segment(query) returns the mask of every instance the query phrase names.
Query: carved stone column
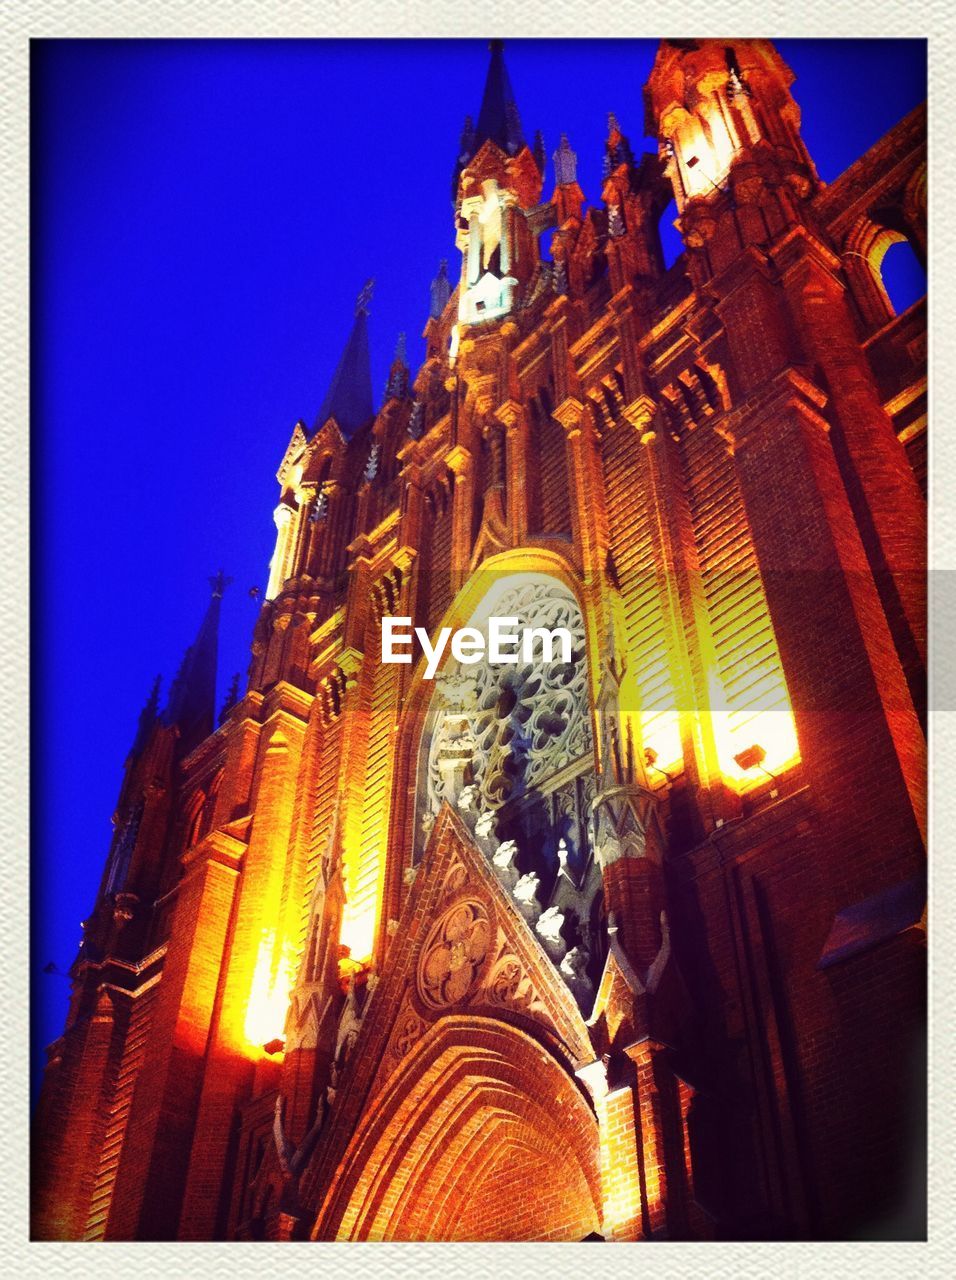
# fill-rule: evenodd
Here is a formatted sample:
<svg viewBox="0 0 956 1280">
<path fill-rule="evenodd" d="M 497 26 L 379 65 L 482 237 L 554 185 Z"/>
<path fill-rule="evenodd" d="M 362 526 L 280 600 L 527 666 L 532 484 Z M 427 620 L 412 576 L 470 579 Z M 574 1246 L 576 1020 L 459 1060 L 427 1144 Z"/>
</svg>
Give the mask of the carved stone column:
<svg viewBox="0 0 956 1280">
<path fill-rule="evenodd" d="M 512 546 L 520 546 L 526 540 L 528 529 L 528 415 L 524 405 L 510 398 L 496 409 L 495 416 L 505 429 L 504 445 L 505 451 L 505 507 L 507 528 Z"/>
<path fill-rule="evenodd" d="M 278 594 L 287 575 L 288 552 L 294 511 L 289 504 L 282 502 L 274 510 L 274 520 L 278 531 L 276 545 L 270 567 L 270 575 L 266 595 L 266 599 L 272 599 Z"/>
<path fill-rule="evenodd" d="M 572 488 L 570 507 L 575 545 L 579 546 L 586 584 L 593 589 L 602 584 L 608 543 L 608 535 L 596 437 L 590 408 L 572 395 L 557 405 L 553 415 L 566 431 L 570 479 Z"/>
<path fill-rule="evenodd" d="M 448 454 L 446 462 L 454 477 L 454 489 L 452 497 L 452 527 L 451 580 L 452 598 L 456 594 L 467 572 L 471 556 L 474 513 L 474 467 L 472 453 L 461 445 L 456 445 Z"/>
</svg>

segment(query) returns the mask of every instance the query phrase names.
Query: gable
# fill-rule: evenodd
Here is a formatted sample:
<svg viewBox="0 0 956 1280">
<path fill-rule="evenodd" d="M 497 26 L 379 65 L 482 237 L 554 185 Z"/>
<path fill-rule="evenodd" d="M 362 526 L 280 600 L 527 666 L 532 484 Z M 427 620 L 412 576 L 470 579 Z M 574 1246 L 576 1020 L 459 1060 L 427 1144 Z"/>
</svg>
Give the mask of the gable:
<svg viewBox="0 0 956 1280">
<path fill-rule="evenodd" d="M 416 1047 L 442 1020 L 500 1022 L 537 1041 L 568 1073 L 593 1057 L 588 1031 L 573 996 L 457 816 L 446 803 L 438 816 L 386 956 L 385 975 L 375 985 L 329 1117 L 329 1126 L 303 1189 L 306 1202 L 319 1203 L 319 1191 L 332 1177 L 364 1112 Z"/>
</svg>

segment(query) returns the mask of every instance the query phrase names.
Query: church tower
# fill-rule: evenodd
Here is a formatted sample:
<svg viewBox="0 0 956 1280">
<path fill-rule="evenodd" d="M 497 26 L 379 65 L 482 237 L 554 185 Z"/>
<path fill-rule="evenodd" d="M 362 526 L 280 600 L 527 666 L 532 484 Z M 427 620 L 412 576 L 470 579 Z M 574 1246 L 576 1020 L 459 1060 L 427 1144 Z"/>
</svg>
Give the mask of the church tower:
<svg viewBox="0 0 956 1280">
<path fill-rule="evenodd" d="M 646 129 L 658 147 L 639 152 L 640 121 L 609 114 L 601 186 L 590 206 L 578 179 L 574 138 L 529 145 L 499 40 L 492 43 L 483 95 L 454 159 L 449 252 L 422 298 L 426 360 L 412 371 L 400 335 L 379 408 L 369 378 L 370 280 L 360 292 L 343 353 L 316 418 L 296 422 L 277 472 L 276 543 L 244 691 L 214 726 L 215 636 L 223 576 L 162 714 L 153 691 L 127 765 L 110 858 L 77 962 L 68 1028 L 52 1050 L 37 1125 L 35 1232 L 47 1238 L 359 1240 L 823 1238 L 880 1218 L 902 1181 L 916 1122 L 909 1087 L 921 1040 L 924 967 L 924 381 L 921 303 L 897 317 L 852 259 L 904 233 L 920 245 L 924 115 L 915 111 L 831 186 L 823 186 L 802 140 L 791 72 L 768 41 L 663 41 L 645 89 Z M 443 649 L 432 679 L 418 647 L 404 663 L 383 662 L 383 636 L 396 618 L 436 639 L 457 632 L 484 654 Z M 488 656 L 493 618 L 508 618 L 535 637 L 530 655 Z M 658 224 L 673 198 L 684 252 L 666 267 Z M 570 646 L 560 654 L 543 637 L 562 632 Z"/>
</svg>

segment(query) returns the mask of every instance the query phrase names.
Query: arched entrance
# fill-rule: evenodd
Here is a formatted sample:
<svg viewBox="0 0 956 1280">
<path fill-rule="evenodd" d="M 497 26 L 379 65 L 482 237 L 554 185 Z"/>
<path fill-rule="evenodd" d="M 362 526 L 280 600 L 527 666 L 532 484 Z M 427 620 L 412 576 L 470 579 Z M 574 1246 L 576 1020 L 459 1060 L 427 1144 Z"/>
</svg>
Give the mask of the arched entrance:
<svg viewBox="0 0 956 1280">
<path fill-rule="evenodd" d="M 315 1224 L 312 1238 L 348 1240 L 580 1240 L 600 1229 L 599 1144 L 597 1122 L 570 1071 L 531 1036 L 514 1027 L 483 1017 L 449 1016 L 434 1025 L 372 1103 L 360 1123 Z"/>
</svg>

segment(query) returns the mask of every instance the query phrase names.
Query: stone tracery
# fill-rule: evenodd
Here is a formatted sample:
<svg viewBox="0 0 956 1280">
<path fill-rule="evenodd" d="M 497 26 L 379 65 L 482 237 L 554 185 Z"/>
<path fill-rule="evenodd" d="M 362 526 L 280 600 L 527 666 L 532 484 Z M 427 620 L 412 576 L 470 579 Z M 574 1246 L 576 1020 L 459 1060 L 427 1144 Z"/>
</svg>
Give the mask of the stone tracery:
<svg viewBox="0 0 956 1280">
<path fill-rule="evenodd" d="M 575 961 L 560 971 L 583 1003 L 591 996 L 585 972 L 594 973 L 601 946 L 590 925 L 600 876 L 593 876 L 588 814 L 593 793 L 593 749 L 583 616 L 574 596 L 559 580 L 537 574 L 520 574 L 504 579 L 488 593 L 471 623 L 481 628 L 487 617 L 518 618 L 518 627 L 567 629 L 572 637 L 571 662 L 544 662 L 538 648 L 534 663 L 493 664 L 484 659 L 473 667 L 452 663 L 439 679 L 422 747 L 415 856 L 419 858 L 441 805 L 446 801 L 458 811 L 533 928 L 544 914 L 540 938 L 557 967 L 572 950 Z"/>
</svg>

